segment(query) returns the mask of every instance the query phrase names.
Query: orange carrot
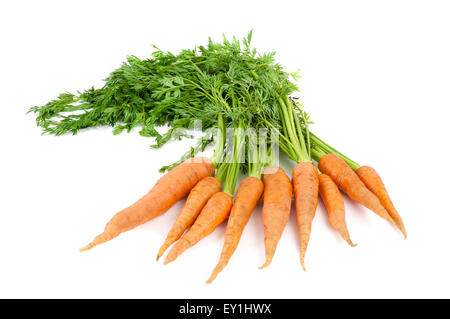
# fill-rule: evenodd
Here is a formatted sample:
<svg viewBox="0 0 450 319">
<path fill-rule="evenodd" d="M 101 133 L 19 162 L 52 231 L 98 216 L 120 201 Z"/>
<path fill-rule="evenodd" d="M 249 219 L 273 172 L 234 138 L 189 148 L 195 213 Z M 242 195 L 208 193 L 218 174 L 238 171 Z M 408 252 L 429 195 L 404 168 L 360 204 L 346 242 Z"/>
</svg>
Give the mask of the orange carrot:
<svg viewBox="0 0 450 319">
<path fill-rule="evenodd" d="M 304 259 L 309 241 L 310 238 L 312 222 L 317 208 L 318 203 L 319 181 L 318 170 L 312 163 L 306 162 L 301 162 L 294 167 L 292 178 L 294 187 L 295 203 L 297 220 L 299 232 L 300 244 L 300 258 L 302 267 L 306 271 L 304 263 Z"/>
<path fill-rule="evenodd" d="M 263 182 L 258 178 L 250 176 L 244 179 L 240 184 L 236 193 L 235 199 L 226 228 L 225 235 L 225 239 L 220 258 L 210 277 L 206 283 L 211 283 L 224 268 L 227 264 L 236 249 L 243 231 L 254 209 L 262 194 L 264 187 Z"/>
<path fill-rule="evenodd" d="M 330 223 L 334 229 L 336 229 L 344 240 L 352 247 L 356 246 L 351 240 L 348 231 L 345 220 L 345 210 L 344 201 L 340 192 L 337 186 L 329 176 L 325 174 L 319 174 L 319 192 L 322 199 L 325 205 L 327 210 Z"/>
<path fill-rule="evenodd" d="M 84 251 L 90 249 L 95 246 L 110 240 L 122 233 L 138 226 L 160 215 L 165 212 L 174 204 L 183 197 L 202 179 L 208 176 L 213 176 L 215 170 L 214 165 L 209 159 L 203 158 L 193 158 L 182 163 L 160 178 L 151 190 L 139 200 L 129 207 L 115 214 L 105 227 L 104 232 L 99 235 L 88 245 L 79 250 Z"/>
<path fill-rule="evenodd" d="M 363 182 L 368 189 L 377 196 L 381 203 L 388 212 L 394 221 L 395 224 L 403 234 L 405 239 L 407 238 L 407 234 L 402 220 L 391 199 L 381 178 L 373 168 L 368 166 L 362 166 L 356 170 L 356 173 Z"/>
<path fill-rule="evenodd" d="M 259 268 L 261 269 L 267 267 L 271 262 L 275 253 L 277 245 L 286 226 L 288 221 L 291 208 L 292 194 L 292 184 L 289 178 L 281 168 L 272 166 L 265 169 L 263 176 L 264 188 L 262 217 L 263 221 L 265 238 L 264 240 L 265 246 L 265 252 L 266 262 Z"/>
<path fill-rule="evenodd" d="M 217 192 L 210 198 L 204 207 L 193 225 L 186 233 L 170 250 L 163 264 L 167 264 L 175 260 L 179 255 L 216 229 L 227 217 L 230 211 L 232 204 L 232 200 L 231 196 L 223 192 Z"/>
<path fill-rule="evenodd" d="M 367 188 L 357 175 L 348 165 L 343 159 L 334 154 L 328 154 L 321 157 L 319 163 L 319 169 L 326 174 L 331 177 L 334 182 L 352 199 L 368 208 L 386 220 L 395 225 L 392 219 L 377 197 Z"/>
<path fill-rule="evenodd" d="M 183 208 L 176 219 L 157 255 L 157 260 L 162 256 L 167 248 L 181 237 L 186 230 L 188 228 L 192 225 L 202 209 L 210 198 L 221 189 L 221 183 L 216 177 L 207 177 L 198 182 L 197 184 L 191 191 Z"/>
</svg>

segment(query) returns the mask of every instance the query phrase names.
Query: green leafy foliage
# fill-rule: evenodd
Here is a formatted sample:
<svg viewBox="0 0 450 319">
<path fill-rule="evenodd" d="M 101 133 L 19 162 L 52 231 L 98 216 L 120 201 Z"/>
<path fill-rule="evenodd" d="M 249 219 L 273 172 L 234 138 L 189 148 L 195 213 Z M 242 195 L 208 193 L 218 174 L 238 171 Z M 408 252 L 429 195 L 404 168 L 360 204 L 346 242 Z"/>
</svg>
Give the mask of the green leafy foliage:
<svg viewBox="0 0 450 319">
<path fill-rule="evenodd" d="M 156 47 L 150 58 L 144 59 L 129 55 L 126 61 L 106 78 L 103 87 L 97 89 L 91 88 L 77 94 L 63 93 L 53 100 L 42 106 L 33 106 L 29 111 L 37 114 L 36 122 L 42 129 L 43 133 L 58 135 L 69 133 L 75 134 L 82 129 L 99 126 L 111 126 L 115 135 L 138 127 L 140 135 L 154 138 L 155 142 L 151 147 L 160 148 L 172 139 L 193 138 L 184 130 L 193 126 L 194 121 L 202 120 L 202 129 L 206 130 L 218 127 L 218 118 L 222 117 L 228 127 L 256 127 L 265 126 L 269 122 L 282 133 L 284 128 L 280 116 L 278 100 L 280 96 L 285 97 L 299 89 L 292 81 L 297 75 L 283 71 L 282 66 L 274 61 L 275 52 L 259 54 L 256 49 L 251 48 L 252 31 L 241 42 L 234 37 L 229 41 L 224 35 L 222 43 L 214 43 L 210 37 L 207 45 L 184 50 L 177 54 L 162 51 Z M 209 132 L 176 163 L 162 168 L 169 169 L 184 159 L 204 150 L 213 141 L 213 137 Z M 160 133 L 162 125 L 169 128 L 166 133 Z"/>
</svg>

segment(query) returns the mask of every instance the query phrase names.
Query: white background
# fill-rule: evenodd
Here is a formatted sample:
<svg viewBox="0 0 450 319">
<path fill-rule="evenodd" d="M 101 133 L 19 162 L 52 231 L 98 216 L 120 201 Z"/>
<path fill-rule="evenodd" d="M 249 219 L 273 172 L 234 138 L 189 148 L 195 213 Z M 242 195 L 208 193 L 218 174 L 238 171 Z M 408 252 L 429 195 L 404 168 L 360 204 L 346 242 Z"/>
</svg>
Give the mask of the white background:
<svg viewBox="0 0 450 319">
<path fill-rule="evenodd" d="M 376 298 L 449 297 L 449 245 L 450 213 L 448 203 L 448 124 L 450 101 L 450 5 L 447 1 L 90 1 L 3 1 L 0 5 L 1 138 L 0 177 L 0 297 L 87 298 Z M 405 222 L 409 237 L 405 242 L 397 231 L 371 212 L 346 198 L 347 222 L 352 238 L 359 245 L 352 249 L 330 228 L 322 202 L 318 207 L 306 258 L 307 273 L 301 270 L 294 210 L 280 243 L 272 265 L 263 271 L 257 268 L 264 261 L 263 232 L 260 206 L 256 209 L 229 264 L 212 285 L 204 285 L 219 257 L 224 233 L 224 225 L 166 267 L 155 261 L 157 251 L 182 205 L 181 201 L 164 215 L 88 252 L 81 253 L 77 250 L 100 232 L 111 216 L 143 195 L 159 179 L 158 167 L 177 160 L 186 147 L 187 143 L 172 143 L 157 151 L 149 149 L 152 140 L 133 133 L 113 136 L 110 128 L 91 129 L 74 136 L 41 136 L 33 115 L 24 113 L 30 106 L 43 104 L 65 91 L 73 92 L 102 84 L 102 80 L 130 54 L 146 58 L 151 52 L 151 44 L 174 52 L 206 43 L 208 36 L 220 41 L 222 33 L 242 37 L 254 28 L 253 45 L 261 51 L 277 51 L 277 60 L 289 71 L 299 70 L 302 101 L 315 122 L 314 131 L 357 162 L 375 167 L 383 178 Z M 289 175 L 294 164 L 286 161 L 283 165 Z"/>
</svg>

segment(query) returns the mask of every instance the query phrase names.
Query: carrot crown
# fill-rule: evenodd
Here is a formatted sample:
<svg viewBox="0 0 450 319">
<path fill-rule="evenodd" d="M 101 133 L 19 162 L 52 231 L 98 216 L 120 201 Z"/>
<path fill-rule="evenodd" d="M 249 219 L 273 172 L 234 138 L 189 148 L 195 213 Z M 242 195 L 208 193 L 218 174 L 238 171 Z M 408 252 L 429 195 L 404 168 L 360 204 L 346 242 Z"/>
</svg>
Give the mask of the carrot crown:
<svg viewBox="0 0 450 319">
<path fill-rule="evenodd" d="M 342 158 L 352 169 L 356 171 L 360 166 L 360 165 L 349 158 L 326 143 L 314 134 L 310 133 L 312 144 L 313 144 L 312 149 L 312 157 L 313 157 L 315 161 L 319 161 L 322 156 L 326 154 L 331 154 L 329 153 L 335 154 Z"/>
</svg>

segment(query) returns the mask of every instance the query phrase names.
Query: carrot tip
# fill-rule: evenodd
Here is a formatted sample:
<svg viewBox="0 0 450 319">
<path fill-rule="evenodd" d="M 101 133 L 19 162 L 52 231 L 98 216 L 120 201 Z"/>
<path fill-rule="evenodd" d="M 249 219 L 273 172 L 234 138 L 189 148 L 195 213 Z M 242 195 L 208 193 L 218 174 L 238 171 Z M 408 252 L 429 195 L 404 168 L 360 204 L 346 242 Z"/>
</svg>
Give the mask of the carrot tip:
<svg viewBox="0 0 450 319">
<path fill-rule="evenodd" d="M 354 243 L 353 243 L 351 239 L 348 237 L 343 239 L 352 247 L 356 247 L 358 245 Z"/>
<path fill-rule="evenodd" d="M 215 270 L 214 270 L 210 277 L 205 283 L 208 284 L 212 283 L 216 278 L 219 272 Z"/>
<path fill-rule="evenodd" d="M 403 235 L 405 240 L 407 239 L 407 234 L 405 229 L 400 229 L 400 231 L 401 231 Z"/>
<path fill-rule="evenodd" d="M 157 259 L 156 260 L 158 261 L 160 257 L 164 254 L 166 250 L 169 246 L 164 243 L 160 248 L 157 255 Z"/>
<path fill-rule="evenodd" d="M 394 228 L 397 228 L 403 235 L 405 240 L 406 238 L 407 240 L 407 235 L 406 230 L 402 222 L 397 220 L 396 219 L 393 225 L 396 227 Z"/>
<path fill-rule="evenodd" d="M 270 265 L 271 261 L 270 260 L 266 260 L 266 262 L 262 265 L 258 268 L 260 269 L 263 269 Z"/>
<path fill-rule="evenodd" d="M 306 268 L 304 263 L 304 259 L 302 257 L 301 259 L 301 265 L 304 271 L 306 272 Z"/>
<path fill-rule="evenodd" d="M 94 247 L 95 245 L 92 243 L 89 244 L 79 249 L 80 252 L 86 251 Z"/>
</svg>

